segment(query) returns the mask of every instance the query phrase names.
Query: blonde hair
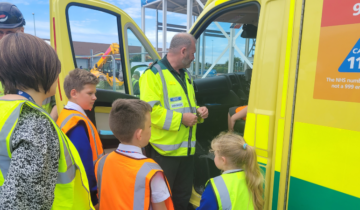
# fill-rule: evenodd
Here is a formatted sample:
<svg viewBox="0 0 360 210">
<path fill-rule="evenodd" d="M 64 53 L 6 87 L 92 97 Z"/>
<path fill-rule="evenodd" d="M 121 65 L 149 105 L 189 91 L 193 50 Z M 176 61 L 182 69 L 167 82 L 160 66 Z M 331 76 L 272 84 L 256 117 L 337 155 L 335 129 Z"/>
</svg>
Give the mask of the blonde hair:
<svg viewBox="0 0 360 210">
<path fill-rule="evenodd" d="M 215 138 L 211 143 L 212 151 L 217 151 L 218 155 L 226 157 L 230 164 L 232 164 L 237 167 L 243 169 L 245 172 L 246 177 L 246 181 L 249 192 L 252 197 L 255 210 L 262 210 L 264 205 L 263 192 L 263 185 L 264 179 L 257 162 L 257 156 L 254 148 L 248 145 L 245 146 L 246 149 L 244 149 L 245 140 L 241 136 L 234 133 L 229 132 L 227 133 L 222 133 Z"/>
</svg>

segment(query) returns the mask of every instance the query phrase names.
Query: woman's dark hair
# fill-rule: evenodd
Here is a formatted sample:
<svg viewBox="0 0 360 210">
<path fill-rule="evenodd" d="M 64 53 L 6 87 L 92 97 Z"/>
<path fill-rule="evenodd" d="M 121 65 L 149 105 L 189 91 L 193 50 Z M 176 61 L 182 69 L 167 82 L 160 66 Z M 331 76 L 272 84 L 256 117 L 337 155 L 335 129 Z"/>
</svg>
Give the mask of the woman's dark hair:
<svg viewBox="0 0 360 210">
<path fill-rule="evenodd" d="M 39 92 L 41 87 L 47 93 L 56 79 L 57 79 L 61 69 L 61 64 L 54 49 L 43 40 L 31 35 L 23 33 L 15 33 L 5 36 L 0 42 L 0 80 L 4 88 L 4 94 L 15 94 L 17 89 L 22 90 L 33 89 Z"/>
</svg>

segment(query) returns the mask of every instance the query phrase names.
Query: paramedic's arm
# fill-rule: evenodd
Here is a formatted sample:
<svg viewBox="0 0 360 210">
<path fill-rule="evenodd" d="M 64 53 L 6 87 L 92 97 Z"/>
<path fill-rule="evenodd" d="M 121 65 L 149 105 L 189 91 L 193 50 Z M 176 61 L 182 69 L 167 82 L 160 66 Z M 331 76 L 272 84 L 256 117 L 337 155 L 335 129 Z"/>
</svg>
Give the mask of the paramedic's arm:
<svg viewBox="0 0 360 210">
<path fill-rule="evenodd" d="M 171 131 L 178 131 L 180 127 L 183 118 L 183 114 L 175 111 L 165 109 L 164 104 L 160 104 L 161 99 L 163 96 L 163 90 L 160 77 L 159 78 L 159 74 L 156 69 L 155 71 L 148 69 L 144 73 L 140 78 L 139 82 L 140 90 L 140 99 L 150 104 L 152 107 L 151 117 L 152 125 L 158 128 Z"/>
</svg>

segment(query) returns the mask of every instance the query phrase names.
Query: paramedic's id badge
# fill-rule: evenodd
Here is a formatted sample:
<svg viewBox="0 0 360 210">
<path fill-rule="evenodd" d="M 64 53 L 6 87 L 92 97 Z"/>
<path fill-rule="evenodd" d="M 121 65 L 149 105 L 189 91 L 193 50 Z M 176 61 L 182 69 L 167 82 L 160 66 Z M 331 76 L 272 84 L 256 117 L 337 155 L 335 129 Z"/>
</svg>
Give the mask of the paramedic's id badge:
<svg viewBox="0 0 360 210">
<path fill-rule="evenodd" d="M 172 109 L 180 108 L 184 106 L 182 101 L 182 97 L 180 96 L 176 97 L 170 98 L 170 105 Z"/>
</svg>

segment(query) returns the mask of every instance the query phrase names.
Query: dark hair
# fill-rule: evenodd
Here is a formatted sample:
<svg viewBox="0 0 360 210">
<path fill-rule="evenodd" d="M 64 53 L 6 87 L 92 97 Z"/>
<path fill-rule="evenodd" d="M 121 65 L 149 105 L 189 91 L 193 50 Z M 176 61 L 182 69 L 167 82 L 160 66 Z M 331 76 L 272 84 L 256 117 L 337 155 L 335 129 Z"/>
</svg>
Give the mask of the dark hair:
<svg viewBox="0 0 360 210">
<path fill-rule="evenodd" d="M 61 69 L 61 64 L 54 49 L 43 40 L 31 35 L 23 33 L 15 33 L 5 36 L 0 42 L 0 80 L 4 88 L 5 94 L 15 94 L 17 89 L 22 90 L 33 89 L 40 93 L 39 87 L 42 87 L 46 94 L 49 91 L 52 85 L 58 77 Z"/>
<path fill-rule="evenodd" d="M 134 134 L 137 129 L 144 129 L 145 125 L 146 117 L 146 113 L 151 112 L 152 108 L 149 104 L 143 101 L 136 99 L 119 99 L 113 102 L 112 107 L 109 118 L 109 122 L 110 128 L 116 138 L 121 142 L 130 142 Z"/>
<path fill-rule="evenodd" d="M 69 74 L 65 77 L 64 84 L 64 89 L 66 96 L 67 96 L 69 100 L 71 97 L 70 93 L 72 89 L 74 89 L 79 92 L 82 90 L 83 90 L 84 86 L 88 84 L 97 85 L 99 82 L 98 78 L 96 76 L 89 72 L 83 69 L 79 69 L 77 68 L 69 72 Z"/>
</svg>

